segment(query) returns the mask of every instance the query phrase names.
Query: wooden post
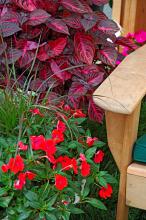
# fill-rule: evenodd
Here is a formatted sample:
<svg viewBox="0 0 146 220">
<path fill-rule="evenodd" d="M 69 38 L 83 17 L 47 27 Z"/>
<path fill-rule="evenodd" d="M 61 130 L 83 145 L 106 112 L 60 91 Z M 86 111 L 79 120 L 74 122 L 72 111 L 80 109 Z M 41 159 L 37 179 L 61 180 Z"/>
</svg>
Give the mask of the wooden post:
<svg viewBox="0 0 146 220">
<path fill-rule="evenodd" d="M 134 32 L 140 30 L 145 30 L 146 32 L 146 1 L 144 0 L 114 0 L 113 5 L 113 19 L 120 23 L 123 29 L 123 33 L 126 34 L 129 32 Z"/>
<path fill-rule="evenodd" d="M 128 220 L 128 206 L 126 206 L 126 183 L 127 169 L 132 160 L 132 151 L 133 145 L 137 137 L 138 125 L 139 121 L 140 109 L 140 103 L 136 108 L 133 113 L 129 115 L 125 115 L 117 113 L 110 112 L 106 111 L 106 123 L 107 131 L 108 143 L 111 151 L 115 160 L 120 171 L 120 177 L 119 194 L 118 198 L 117 215 L 117 220 Z"/>
</svg>

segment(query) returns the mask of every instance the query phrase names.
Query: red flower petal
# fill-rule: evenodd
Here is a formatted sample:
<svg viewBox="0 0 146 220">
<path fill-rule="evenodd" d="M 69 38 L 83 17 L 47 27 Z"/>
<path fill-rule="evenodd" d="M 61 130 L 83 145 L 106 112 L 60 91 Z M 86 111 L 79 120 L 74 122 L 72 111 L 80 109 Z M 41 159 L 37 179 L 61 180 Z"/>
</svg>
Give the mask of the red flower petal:
<svg viewBox="0 0 146 220">
<path fill-rule="evenodd" d="M 27 178 L 30 180 L 33 180 L 36 176 L 36 174 L 30 171 L 26 171 L 25 173 Z"/>
<path fill-rule="evenodd" d="M 22 157 L 20 155 L 16 155 L 16 157 L 14 158 L 10 158 L 8 165 L 9 168 L 11 172 L 13 172 L 15 174 L 19 172 L 19 171 L 23 171 L 24 167 L 24 163 Z"/>
<path fill-rule="evenodd" d="M 56 174 L 55 177 L 55 187 L 59 190 L 63 190 L 66 186 L 67 188 L 68 182 L 67 178 L 59 174 Z"/>
<path fill-rule="evenodd" d="M 81 175 L 85 177 L 90 175 L 90 164 L 87 163 L 87 161 L 82 161 L 81 166 Z"/>
<path fill-rule="evenodd" d="M 60 120 L 58 120 L 57 126 L 57 130 L 63 133 L 64 131 L 65 133 L 66 127 L 65 123 Z"/>
<path fill-rule="evenodd" d="M 107 198 L 111 197 L 113 190 L 111 185 L 109 184 L 107 184 L 107 187 L 102 187 L 99 192 L 100 193 L 98 193 L 101 198 L 107 199 Z"/>
<path fill-rule="evenodd" d="M 33 108 L 35 109 L 30 109 L 30 112 L 34 115 L 38 115 L 42 117 L 44 117 L 44 113 L 43 115 L 38 108 Z"/>
<path fill-rule="evenodd" d="M 94 161 L 96 163 L 101 163 L 103 160 L 104 156 L 104 152 L 101 150 L 100 150 L 95 154 Z"/>
<path fill-rule="evenodd" d="M 87 138 L 86 142 L 89 147 L 92 146 L 93 146 L 94 142 L 98 139 L 96 137 L 92 138 L 93 137 L 87 137 Z"/>
<path fill-rule="evenodd" d="M 24 145 L 23 142 L 20 141 L 18 142 L 19 150 L 26 151 L 28 149 L 28 145 Z"/>
<path fill-rule="evenodd" d="M 74 114 L 73 113 L 74 118 L 82 118 L 86 117 L 86 113 L 85 115 L 82 111 L 83 110 L 77 109 Z"/>
<path fill-rule="evenodd" d="M 54 141 L 55 144 L 57 144 L 64 141 L 64 134 L 60 131 L 56 129 L 52 131 L 52 137 Z"/>
<path fill-rule="evenodd" d="M 9 169 L 9 168 L 7 164 L 3 164 L 1 167 L 1 169 L 5 174 Z"/>
<path fill-rule="evenodd" d="M 30 136 L 31 145 L 33 150 L 42 150 L 44 148 L 45 144 L 45 139 L 43 135 L 38 135 L 40 136 Z"/>
</svg>

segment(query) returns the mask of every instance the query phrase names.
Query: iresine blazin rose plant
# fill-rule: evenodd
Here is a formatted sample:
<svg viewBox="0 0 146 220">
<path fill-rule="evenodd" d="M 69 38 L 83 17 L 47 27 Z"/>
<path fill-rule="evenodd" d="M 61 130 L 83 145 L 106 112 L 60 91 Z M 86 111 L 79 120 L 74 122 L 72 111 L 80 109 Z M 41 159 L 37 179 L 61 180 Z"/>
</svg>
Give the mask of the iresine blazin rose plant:
<svg viewBox="0 0 146 220">
<path fill-rule="evenodd" d="M 92 97 L 93 92 L 97 87 L 106 77 L 116 65 L 116 61 L 118 57 L 122 58 L 117 50 L 119 44 L 133 48 L 133 44 L 122 37 L 116 37 L 116 34 L 119 30 L 119 26 L 113 21 L 108 18 L 98 7 L 110 2 L 107 0 L 5 0 L 0 0 L 0 14 L 1 12 L 0 23 L 1 31 L 0 57 L 2 77 L 0 83 L 2 87 L 15 84 L 14 79 L 10 78 L 8 71 L 15 63 L 15 74 L 10 74 L 11 76 L 15 75 L 15 80 L 17 77 L 17 86 L 23 87 L 25 84 L 27 89 L 37 91 L 35 92 L 40 93 L 42 98 L 50 87 L 53 94 L 49 93 L 49 100 L 60 95 L 65 95 L 65 101 L 74 108 L 81 108 L 85 105 L 88 109 L 88 114 L 91 119 L 100 122 L 102 121 L 103 112 L 94 104 Z M 25 83 L 26 79 L 30 82 L 29 86 Z"/>
<path fill-rule="evenodd" d="M 86 127 L 86 116 L 80 109 L 76 110 L 71 110 L 69 106 L 63 105 L 61 110 L 66 109 L 67 114 L 59 113 L 49 121 L 48 125 L 42 123 L 44 120 L 49 118 L 49 114 L 37 108 L 30 109 L 30 113 L 33 117 L 30 122 L 33 121 L 28 127 L 29 139 L 25 133 L 24 137 L 20 138 L 17 144 L 13 142 L 9 147 L 3 149 L 1 162 L 1 169 L 0 174 L 1 178 L 0 183 L 0 205 L 2 208 L 2 214 L 1 218 L 7 216 L 8 219 L 27 219 L 31 220 L 38 219 L 62 219 L 66 220 L 70 218 L 70 213 L 77 214 L 84 213 L 82 209 L 85 204 L 87 204 L 97 208 L 106 210 L 105 200 L 111 197 L 113 190 L 111 185 L 114 181 L 113 177 L 106 171 L 100 169 L 101 164 L 105 156 L 103 149 L 104 143 L 96 137 L 92 137 L 90 131 Z M 26 131 L 27 118 L 25 117 L 24 121 L 25 125 L 23 130 Z M 38 120 L 42 121 L 41 127 L 37 127 Z"/>
</svg>

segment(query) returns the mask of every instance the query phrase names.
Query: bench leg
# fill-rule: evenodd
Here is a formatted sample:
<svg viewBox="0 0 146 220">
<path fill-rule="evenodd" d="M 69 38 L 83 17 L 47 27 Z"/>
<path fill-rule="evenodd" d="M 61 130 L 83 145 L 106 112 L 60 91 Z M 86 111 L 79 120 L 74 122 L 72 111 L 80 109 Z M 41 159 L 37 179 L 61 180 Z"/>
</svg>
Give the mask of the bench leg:
<svg viewBox="0 0 146 220">
<path fill-rule="evenodd" d="M 118 200 L 117 211 L 116 220 L 128 220 L 128 211 L 129 207 L 126 204 L 126 179 L 127 175 L 126 171 L 122 173 L 121 172 L 120 179 L 119 191 Z"/>
</svg>

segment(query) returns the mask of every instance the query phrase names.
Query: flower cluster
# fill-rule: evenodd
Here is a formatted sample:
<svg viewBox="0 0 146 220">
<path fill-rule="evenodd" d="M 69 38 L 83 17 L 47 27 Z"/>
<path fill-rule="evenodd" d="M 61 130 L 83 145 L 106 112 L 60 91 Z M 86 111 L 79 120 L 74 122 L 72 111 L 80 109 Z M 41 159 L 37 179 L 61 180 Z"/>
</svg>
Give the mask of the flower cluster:
<svg viewBox="0 0 146 220">
<path fill-rule="evenodd" d="M 97 202 L 97 206 L 99 206 L 97 198 L 106 199 L 112 196 L 112 187 L 110 184 L 110 178 L 112 178 L 107 172 L 101 171 L 100 173 L 100 165 L 103 161 L 105 156 L 103 149 L 104 143 L 97 138 L 91 135 L 90 131 L 83 127 L 82 123 L 86 121 L 86 115 L 79 109 L 72 111 L 69 106 L 63 105 L 63 109 L 67 108 L 67 117 L 61 113 L 61 119 L 56 114 L 56 119 L 52 120 L 47 129 L 48 129 L 47 133 L 37 134 L 31 133 L 28 139 L 26 138 L 19 141 L 16 147 L 16 153 L 15 157 L 11 157 L 1 166 L 2 174 L 3 176 L 8 175 L 9 180 L 11 178 L 12 186 L 11 190 L 22 193 L 24 192 L 29 194 L 30 189 L 32 190 L 30 194 L 34 194 L 36 189 L 42 202 L 43 197 L 41 196 L 49 190 L 49 195 L 55 198 L 58 195 L 54 205 L 52 210 L 63 205 L 69 209 L 70 205 L 74 205 L 80 203 L 90 203 L 91 198 L 93 197 L 92 190 L 96 190 L 96 195 L 94 192 L 94 198 Z M 47 116 L 38 109 L 31 111 L 36 121 L 39 117 L 43 122 Z M 44 203 L 50 202 L 48 201 L 45 196 Z M 30 200 L 30 195 L 26 198 Z M 105 207 L 103 203 L 101 208 Z M 42 205 L 41 201 L 40 208 Z"/>
</svg>

